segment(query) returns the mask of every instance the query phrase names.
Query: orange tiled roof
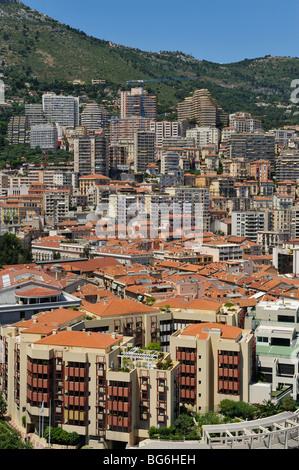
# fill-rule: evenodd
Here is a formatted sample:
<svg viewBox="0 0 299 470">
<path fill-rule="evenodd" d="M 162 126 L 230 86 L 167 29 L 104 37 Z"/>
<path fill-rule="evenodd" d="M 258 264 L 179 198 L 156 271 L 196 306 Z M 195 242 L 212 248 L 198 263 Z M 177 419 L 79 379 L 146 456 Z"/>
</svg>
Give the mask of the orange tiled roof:
<svg viewBox="0 0 299 470">
<path fill-rule="evenodd" d="M 105 316 L 130 315 L 128 314 L 156 312 L 158 311 L 155 307 L 150 307 L 139 302 L 126 299 L 122 299 L 115 297 L 111 298 L 99 302 L 94 304 L 93 304 L 83 300 L 81 308 L 100 317 Z"/>
<path fill-rule="evenodd" d="M 40 297 L 57 296 L 61 292 L 56 290 L 43 288 L 41 287 L 35 287 L 35 288 L 24 290 L 26 291 L 22 291 L 18 290 L 14 292 L 19 296 L 17 297 Z"/>
<path fill-rule="evenodd" d="M 114 345 L 119 342 L 122 337 L 118 336 L 115 338 L 111 335 L 104 333 L 100 333 L 77 331 L 71 331 L 65 330 L 63 331 L 59 331 L 55 334 L 50 335 L 35 342 L 35 344 L 46 344 L 50 345 L 89 348 L 94 348 L 105 349 Z"/>
<path fill-rule="evenodd" d="M 229 339 L 238 339 L 242 333 L 242 330 L 238 327 L 221 324 L 213 323 L 202 323 L 198 324 L 194 324 L 187 327 L 180 333 L 183 335 L 194 336 L 198 335 L 198 339 L 207 339 L 208 335 L 208 331 L 204 331 L 204 329 L 214 329 L 216 328 L 221 330 L 221 337 Z"/>
</svg>

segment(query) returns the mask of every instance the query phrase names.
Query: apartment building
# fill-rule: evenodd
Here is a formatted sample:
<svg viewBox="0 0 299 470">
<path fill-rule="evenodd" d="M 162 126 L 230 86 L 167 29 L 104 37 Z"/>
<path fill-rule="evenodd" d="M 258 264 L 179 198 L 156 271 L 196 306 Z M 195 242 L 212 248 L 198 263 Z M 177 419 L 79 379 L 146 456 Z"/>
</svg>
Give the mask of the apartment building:
<svg viewBox="0 0 299 470">
<path fill-rule="evenodd" d="M 209 233 L 210 227 L 210 196 L 208 188 L 202 188 L 192 187 L 184 186 L 186 187 L 174 188 L 170 188 L 172 187 L 165 188 L 165 192 L 173 197 L 174 206 L 179 208 L 183 216 L 191 216 L 195 217 L 196 224 L 197 228 Z"/>
<path fill-rule="evenodd" d="M 134 139 L 121 139 L 121 140 L 113 142 L 109 145 L 109 166 L 110 170 L 118 171 L 129 172 L 131 168 L 134 161 Z"/>
<path fill-rule="evenodd" d="M 203 254 L 209 254 L 213 256 L 213 262 L 224 261 L 230 261 L 241 260 L 243 257 L 243 250 L 241 246 L 237 244 L 233 243 L 217 241 L 216 239 L 211 241 L 203 243 L 200 249 Z"/>
<path fill-rule="evenodd" d="M 79 125 L 79 98 L 71 96 L 56 95 L 55 93 L 46 93 L 42 95 L 42 102 L 43 112 L 48 122 L 53 123 L 57 123 L 63 126 L 70 127 L 74 128 Z"/>
<path fill-rule="evenodd" d="M 26 431 L 42 435 L 44 428 L 50 424 L 55 427 L 59 426 L 69 432 L 77 432 L 87 444 L 97 448 L 113 448 L 114 443 L 124 442 L 133 445 L 148 437 L 149 426 L 164 427 L 170 426 L 178 415 L 179 407 L 178 383 L 179 371 L 179 364 L 171 359 L 169 353 L 160 353 L 132 348 L 133 338 L 107 334 L 75 330 L 82 317 L 82 312 L 69 311 L 61 309 L 59 313 L 51 312 L 35 317 L 29 322 L 14 324 L 3 328 L 1 332 L 4 344 L 4 361 L 1 367 L 1 389 L 8 403 L 8 412 L 21 427 L 22 416 L 26 416 Z M 40 410 L 43 406 L 43 420 L 40 420 Z"/>
<path fill-rule="evenodd" d="M 299 151 L 296 149 L 289 149 L 285 150 L 282 150 L 279 155 L 277 155 L 275 162 L 275 170 L 276 178 L 278 182 L 282 181 L 287 180 L 295 182 L 299 179 Z"/>
<path fill-rule="evenodd" d="M 46 119 L 43 110 L 42 104 L 25 104 L 25 116 L 28 118 L 29 126 L 30 127 L 37 125 L 44 124 L 46 123 Z"/>
<path fill-rule="evenodd" d="M 274 169 L 275 157 L 275 140 L 273 135 L 257 132 L 241 133 L 232 134 L 227 141 L 225 153 L 226 157 L 233 159 L 243 157 L 247 161 L 254 161 L 261 159 L 270 161 L 273 169 Z"/>
<path fill-rule="evenodd" d="M 284 231 L 279 232 L 269 231 L 263 231 L 257 232 L 257 243 L 262 246 L 263 252 L 263 254 L 268 255 L 273 253 L 273 248 L 282 248 L 283 244 L 289 240 L 290 238 L 290 233 L 289 229 Z"/>
<path fill-rule="evenodd" d="M 253 178 L 261 183 L 262 182 L 266 182 L 270 180 L 271 178 L 271 162 L 267 160 L 258 160 L 250 162 L 250 177 Z"/>
<path fill-rule="evenodd" d="M 146 169 L 148 165 L 155 162 L 155 134 L 150 131 L 145 131 L 141 130 L 136 132 L 134 136 L 134 173 L 145 173 Z"/>
<path fill-rule="evenodd" d="M 163 139 L 174 137 L 184 136 L 186 132 L 187 125 L 187 121 L 176 121 L 172 122 L 168 121 L 150 121 L 150 131 L 155 132 L 156 140 L 156 146 L 161 146 Z"/>
<path fill-rule="evenodd" d="M 245 179 L 247 179 L 250 173 L 250 163 L 243 157 L 239 157 L 241 158 L 233 158 L 235 159 L 227 158 L 222 160 L 223 172 L 224 174 L 228 174 L 230 176 L 237 179 L 238 181 L 242 181 Z"/>
<path fill-rule="evenodd" d="M 8 142 L 12 145 L 27 144 L 30 142 L 30 133 L 29 122 L 27 116 L 14 116 L 8 121 L 7 132 L 7 138 Z"/>
<path fill-rule="evenodd" d="M 249 401 L 249 386 L 255 371 L 255 341 L 250 329 L 243 330 L 235 326 L 230 326 L 217 323 L 201 323 L 190 325 L 172 334 L 170 341 L 170 355 L 180 362 L 180 403 L 193 410 L 202 414 L 212 410 L 217 411 L 221 401 L 226 398 L 236 401 Z"/>
<path fill-rule="evenodd" d="M 86 127 L 87 131 L 101 129 L 103 126 L 103 122 L 105 119 L 105 113 L 102 107 L 96 103 L 87 103 L 81 113 L 80 118 L 80 125 Z"/>
<path fill-rule="evenodd" d="M 45 216 L 52 219 L 55 227 L 59 222 L 64 221 L 69 211 L 70 205 L 70 190 L 64 189 L 48 189 L 50 190 L 45 190 L 43 195 L 44 201 L 44 206 Z"/>
<path fill-rule="evenodd" d="M 100 175 L 108 176 L 109 170 L 109 161 L 108 146 L 106 138 L 102 136 L 92 136 L 88 137 L 74 137 L 74 172 L 82 176 L 99 174 Z"/>
<path fill-rule="evenodd" d="M 273 221 L 272 223 L 273 231 L 277 232 L 279 231 L 283 231 L 291 227 L 291 223 L 292 213 L 291 208 L 288 208 L 284 209 L 277 209 L 273 210 L 272 217 Z"/>
<path fill-rule="evenodd" d="M 132 116 L 134 117 L 119 119 L 115 118 L 110 121 L 110 143 L 117 142 L 123 139 L 134 139 L 135 132 L 143 130 L 146 131 L 151 131 L 150 126 L 152 121 L 150 118 L 146 118 L 137 116 Z"/>
<path fill-rule="evenodd" d="M 134 116 L 138 116 L 152 119 L 156 119 L 157 115 L 157 97 L 143 89 L 143 87 L 137 87 L 130 90 L 132 91 L 127 91 L 121 92 L 121 96 L 120 98 L 121 102 L 120 117 L 122 119 Z"/>
<path fill-rule="evenodd" d="M 20 269 L 7 268 L 2 274 L 0 281 L 1 290 L 0 297 L 1 302 L 0 307 L 0 324 L 3 325 L 29 319 L 36 313 L 50 309 L 56 309 L 62 306 L 66 308 L 74 306 L 78 307 L 81 303 L 81 300 L 63 291 L 61 284 L 50 275 L 42 271 L 35 268 L 26 268 L 20 267 Z"/>
<path fill-rule="evenodd" d="M 91 188 L 95 188 L 96 185 L 109 185 L 111 181 L 109 177 L 103 175 L 97 174 L 93 175 L 93 174 L 89 175 L 86 175 L 79 178 L 79 189 L 80 195 L 87 195 L 89 191 Z"/>
<path fill-rule="evenodd" d="M 265 231 L 269 230 L 270 226 L 270 212 L 266 210 L 261 212 L 252 211 L 240 212 L 232 212 L 232 235 L 235 235 L 239 237 L 243 237 L 248 238 L 252 241 L 257 241 L 257 231 Z"/>
<path fill-rule="evenodd" d="M 205 146 L 213 146 L 216 152 L 218 149 L 218 145 L 220 136 L 220 132 L 218 128 L 214 127 L 206 127 L 202 126 L 186 130 L 186 137 L 194 138 L 195 145 L 201 148 Z"/>
<path fill-rule="evenodd" d="M 225 127 L 227 124 L 227 115 L 219 105 L 215 99 L 211 96 L 210 92 L 206 89 L 201 89 L 195 91 L 191 97 L 187 97 L 184 101 L 178 104 L 178 120 L 196 119 L 199 126 L 210 127 L 217 127 L 221 122 Z"/>
<path fill-rule="evenodd" d="M 247 325 L 253 320 L 256 326 L 254 333 L 256 340 L 257 372 L 262 375 L 265 382 L 271 385 L 270 390 L 273 392 L 280 389 L 287 389 L 287 394 L 292 396 L 294 400 L 298 400 L 299 393 L 298 382 L 299 373 L 298 362 L 298 333 L 299 329 L 298 324 L 299 302 L 294 299 L 288 299 L 282 298 L 275 301 L 262 301 L 258 303 L 255 310 L 251 313 L 246 321 Z"/>
<path fill-rule="evenodd" d="M 237 112 L 229 115 L 229 126 L 233 127 L 236 131 L 237 132 L 245 133 L 258 131 L 262 130 L 262 128 L 261 121 L 253 118 L 252 117 L 250 113 L 241 112 Z"/>
<path fill-rule="evenodd" d="M 166 174 L 173 173 L 173 171 L 176 175 L 180 170 L 179 165 L 179 153 L 175 151 L 170 151 L 170 150 L 162 153 L 161 162 L 161 174 L 165 175 Z"/>
<path fill-rule="evenodd" d="M 277 194 L 281 194 L 291 196 L 294 200 L 296 196 L 296 183 L 295 181 L 285 180 L 283 181 L 278 181 L 276 191 L 277 189 Z"/>
<path fill-rule="evenodd" d="M 30 130 L 30 146 L 32 149 L 38 147 L 45 151 L 56 151 L 58 148 L 58 133 L 57 128 L 54 124 L 45 124 L 33 125 Z"/>
<path fill-rule="evenodd" d="M 209 186 L 209 192 L 211 197 L 214 196 L 219 196 L 227 198 L 231 198 L 235 196 L 235 182 L 233 177 L 226 175 L 222 175 L 218 176 L 216 175 L 211 182 Z"/>
<path fill-rule="evenodd" d="M 296 134 L 294 130 L 286 129 L 272 129 L 268 131 L 275 136 L 275 141 L 279 147 L 287 147 L 290 143 L 294 141 L 295 137 Z"/>
<path fill-rule="evenodd" d="M 236 129 L 232 126 L 229 126 L 222 128 L 221 135 L 221 142 L 224 143 L 229 139 L 230 135 L 236 133 Z"/>
<path fill-rule="evenodd" d="M 120 194 L 109 194 L 109 211 L 108 216 L 112 218 L 115 225 L 122 226 L 126 233 L 125 238 L 129 235 L 127 231 L 129 229 L 128 225 L 132 219 L 137 220 L 137 219 L 141 222 L 145 221 L 147 217 L 145 202 L 145 194 L 127 194 L 124 193 Z"/>
</svg>

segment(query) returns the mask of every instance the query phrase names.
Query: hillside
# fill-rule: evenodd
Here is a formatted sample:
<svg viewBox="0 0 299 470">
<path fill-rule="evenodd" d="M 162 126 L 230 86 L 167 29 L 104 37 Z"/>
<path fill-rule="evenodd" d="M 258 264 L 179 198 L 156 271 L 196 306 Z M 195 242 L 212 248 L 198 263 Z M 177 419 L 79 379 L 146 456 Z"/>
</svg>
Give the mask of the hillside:
<svg viewBox="0 0 299 470">
<path fill-rule="evenodd" d="M 89 82 L 93 79 L 104 79 L 112 89 L 127 89 L 126 80 L 150 78 L 201 77 L 197 80 L 151 83 L 145 86 L 159 96 L 160 112 L 168 111 L 197 88 L 207 87 L 227 112 L 243 110 L 261 117 L 266 128 L 283 123 L 299 123 L 296 105 L 290 103 L 291 81 L 299 77 L 299 59 L 286 57 L 265 57 L 228 64 L 219 64 L 206 61 L 201 61 L 181 52 L 146 52 L 92 37 L 70 27 L 29 8 L 20 2 L 9 2 L 2 0 L 0 4 L 0 70 L 9 84 L 8 97 L 24 96 L 25 100 L 33 100 L 30 90 L 37 91 L 39 99 L 40 92 L 58 87 L 63 92 L 67 87 L 66 83 L 75 79 Z M 81 93 L 86 87 L 68 88 L 69 93 Z M 103 86 L 100 91 L 91 98 L 104 99 Z"/>
</svg>

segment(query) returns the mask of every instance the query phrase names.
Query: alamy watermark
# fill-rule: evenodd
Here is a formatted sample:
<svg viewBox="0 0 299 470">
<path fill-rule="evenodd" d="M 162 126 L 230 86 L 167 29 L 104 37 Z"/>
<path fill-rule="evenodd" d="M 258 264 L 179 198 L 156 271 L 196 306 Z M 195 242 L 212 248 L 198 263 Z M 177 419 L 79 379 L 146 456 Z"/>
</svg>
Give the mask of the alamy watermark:
<svg viewBox="0 0 299 470">
<path fill-rule="evenodd" d="M 291 102 L 295 104 L 299 103 L 299 79 L 293 79 L 291 83 L 291 88 L 295 88 L 294 89 L 291 94 L 291 99 L 290 97 Z"/>
<path fill-rule="evenodd" d="M 3 340 L 0 340 L 0 364 L 3 364 L 5 360 L 5 349 Z"/>
<path fill-rule="evenodd" d="M 3 81 L 3 80 L 0 79 L 0 105 L 5 103 L 5 85 Z"/>
<path fill-rule="evenodd" d="M 142 202 L 135 202 L 127 203 L 126 199 L 120 196 L 117 206 L 110 203 L 102 203 L 97 206 L 96 214 L 99 218 L 95 228 L 95 233 L 98 238 L 112 238 L 136 240 L 139 239 L 156 239 L 165 237 L 169 237 L 175 240 L 185 240 L 195 239 L 198 241 L 202 240 L 204 228 L 204 203 L 187 203 L 183 204 L 175 203 L 152 203 L 149 208 Z"/>
</svg>

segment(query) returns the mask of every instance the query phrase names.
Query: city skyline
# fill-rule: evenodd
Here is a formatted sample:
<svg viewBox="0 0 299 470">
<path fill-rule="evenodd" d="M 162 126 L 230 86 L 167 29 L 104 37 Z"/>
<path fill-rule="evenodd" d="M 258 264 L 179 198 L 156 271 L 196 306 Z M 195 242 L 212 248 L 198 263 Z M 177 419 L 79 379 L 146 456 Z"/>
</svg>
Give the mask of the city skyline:
<svg viewBox="0 0 299 470">
<path fill-rule="evenodd" d="M 287 0 L 282 9 L 281 2 L 265 0 L 262 5 L 256 0 L 247 5 L 232 0 L 228 3 L 217 0 L 212 3 L 191 0 L 186 8 L 182 8 L 177 0 L 171 3 L 167 0 L 162 3 L 154 0 L 148 10 L 134 0 L 128 5 L 118 0 L 112 4 L 105 3 L 104 5 L 93 0 L 86 0 L 84 10 L 78 1 L 65 0 L 61 3 L 56 0 L 45 3 L 40 0 L 26 0 L 26 5 L 89 35 L 126 46 L 156 52 L 161 50 L 180 51 L 191 55 L 197 59 L 220 63 L 230 63 L 260 57 L 267 55 L 296 57 L 298 38 L 296 23 L 299 11 L 299 5 L 293 0 Z M 223 39 L 227 36 L 227 48 Z M 238 35 L 242 35 L 242 40 L 238 39 Z"/>
</svg>

